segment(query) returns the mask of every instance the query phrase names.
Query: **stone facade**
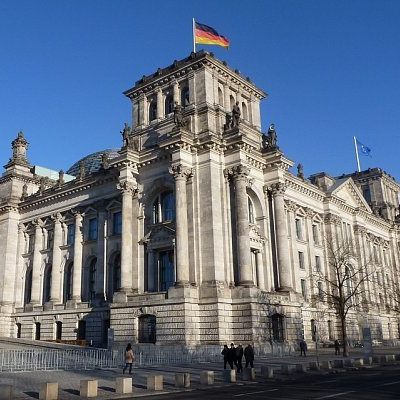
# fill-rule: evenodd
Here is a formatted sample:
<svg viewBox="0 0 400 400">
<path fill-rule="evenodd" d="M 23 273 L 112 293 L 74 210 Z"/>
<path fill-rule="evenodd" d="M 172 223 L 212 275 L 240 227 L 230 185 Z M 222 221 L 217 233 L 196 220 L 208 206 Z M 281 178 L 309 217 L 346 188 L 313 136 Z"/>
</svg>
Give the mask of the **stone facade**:
<svg viewBox="0 0 400 400">
<path fill-rule="evenodd" d="M 315 267 L 328 273 L 326 238 L 349 238 L 356 243 L 356 258 L 360 263 L 371 253 L 378 254 L 382 282 L 368 282 L 365 308 L 352 310 L 349 317 L 350 338 L 359 339 L 361 327 L 369 323 L 376 340 L 396 340 L 399 336 L 399 322 L 390 292 L 399 286 L 399 253 L 400 231 L 397 217 L 400 187 L 394 179 L 379 169 L 333 178 L 323 172 L 306 179 L 301 172 L 296 176 L 288 170 L 294 165 L 276 145 L 275 129 L 271 127 L 267 137 L 261 131 L 260 102 L 266 95 L 248 79 L 207 53 L 199 52 L 141 79 L 124 93 L 132 103 L 132 128 L 125 124 L 121 149 L 92 153 L 56 178 L 30 165 L 27 156 L 28 142 L 21 132 L 12 144 L 13 153 L 0 182 L 0 335 L 48 340 L 87 339 L 98 345 L 106 344 L 108 328 L 113 328 L 115 342 L 198 345 L 234 342 L 264 343 L 271 340 L 294 342 L 303 336 L 311 341 L 313 322 L 318 321 L 321 340 L 331 340 L 339 336 L 339 325 L 333 309 L 326 303 L 318 301 L 313 274 Z M 237 102 L 241 113 L 240 124 L 232 123 L 231 110 Z"/>
</svg>

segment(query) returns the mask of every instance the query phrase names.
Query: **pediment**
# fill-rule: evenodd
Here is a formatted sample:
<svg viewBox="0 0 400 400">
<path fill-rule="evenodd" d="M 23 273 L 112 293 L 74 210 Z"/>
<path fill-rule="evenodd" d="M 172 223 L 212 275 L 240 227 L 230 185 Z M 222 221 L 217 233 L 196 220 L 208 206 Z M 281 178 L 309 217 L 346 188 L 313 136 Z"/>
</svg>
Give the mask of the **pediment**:
<svg viewBox="0 0 400 400">
<path fill-rule="evenodd" d="M 347 205 L 354 208 L 358 208 L 368 212 L 372 212 L 368 204 L 364 198 L 361 192 L 351 178 L 349 178 L 338 184 L 332 191 L 330 195 L 333 195 L 344 201 Z"/>
<path fill-rule="evenodd" d="M 169 224 L 159 224 L 152 226 L 152 227 L 142 240 L 142 242 L 148 242 L 150 241 L 155 242 L 159 242 L 163 241 L 170 240 L 175 237 L 175 229 Z"/>
</svg>

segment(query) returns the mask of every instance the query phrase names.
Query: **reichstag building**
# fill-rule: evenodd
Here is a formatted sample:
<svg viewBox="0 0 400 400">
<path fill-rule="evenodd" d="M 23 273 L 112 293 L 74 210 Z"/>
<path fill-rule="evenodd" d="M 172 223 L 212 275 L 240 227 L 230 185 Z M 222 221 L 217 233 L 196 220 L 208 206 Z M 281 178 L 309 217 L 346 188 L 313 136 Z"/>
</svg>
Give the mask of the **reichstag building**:
<svg viewBox="0 0 400 400">
<path fill-rule="evenodd" d="M 194 345 L 236 343 L 297 342 L 302 336 L 311 343 L 318 323 L 320 341 L 332 341 L 340 336 L 341 325 L 334 306 L 324 298 L 327 282 L 315 276 L 329 275 L 328 241 L 350 240 L 354 245 L 352 256 L 355 267 L 370 258 L 379 268 L 373 278 L 364 283 L 361 300 L 348 311 L 347 324 L 349 339 L 360 340 L 364 326 L 370 326 L 373 339 L 384 343 L 399 340 L 400 328 L 396 305 L 399 281 L 399 183 L 379 167 L 335 178 L 323 172 L 305 178 L 300 164 L 292 173 L 293 163 L 280 147 L 273 124 L 264 134 L 261 130 L 260 102 L 267 95 L 249 79 L 203 50 L 144 77 L 123 93 L 132 104 L 132 122 L 122 128 L 121 148 L 98 151 L 81 159 L 64 172 L 30 164 L 28 146 L 35 146 L 34 139 L 20 132 L 10 146 L 10 158 L 0 179 L 0 336 L 47 340 L 85 340 L 104 347 L 110 327 L 117 342 Z"/>
</svg>

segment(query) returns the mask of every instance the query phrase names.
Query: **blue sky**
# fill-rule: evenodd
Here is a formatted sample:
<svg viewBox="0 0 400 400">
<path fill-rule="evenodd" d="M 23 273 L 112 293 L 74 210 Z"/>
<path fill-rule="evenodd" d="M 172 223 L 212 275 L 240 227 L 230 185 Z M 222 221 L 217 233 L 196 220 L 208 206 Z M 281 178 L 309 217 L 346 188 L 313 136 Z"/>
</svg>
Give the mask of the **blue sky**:
<svg viewBox="0 0 400 400">
<path fill-rule="evenodd" d="M 66 169 L 83 156 L 102 149 L 120 147 L 120 131 L 125 121 L 130 121 L 130 102 L 121 94 L 141 77 L 188 55 L 192 49 L 192 18 L 211 26 L 231 40 L 230 50 L 212 46 L 200 46 L 251 78 L 268 96 L 261 107 L 263 132 L 275 122 L 280 147 L 291 160 L 303 163 L 306 176 L 323 170 L 333 175 L 355 171 L 356 166 L 352 141 L 353 135 L 372 149 L 372 158 L 361 156 L 362 169 L 378 166 L 400 180 L 399 148 L 400 102 L 400 0 L 322 0 L 196 1 L 163 1 L 93 0 L 43 1 L 1 0 L 0 8 L 0 163 L 5 164 L 11 155 L 10 143 L 22 129 L 30 143 L 29 156 L 32 163 L 55 169 Z"/>
</svg>

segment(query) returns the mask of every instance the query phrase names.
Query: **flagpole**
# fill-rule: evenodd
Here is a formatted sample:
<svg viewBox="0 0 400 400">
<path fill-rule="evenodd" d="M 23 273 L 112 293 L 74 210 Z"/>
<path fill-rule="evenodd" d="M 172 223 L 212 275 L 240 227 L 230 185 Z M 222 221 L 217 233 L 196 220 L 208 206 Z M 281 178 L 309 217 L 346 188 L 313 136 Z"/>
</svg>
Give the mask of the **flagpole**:
<svg viewBox="0 0 400 400">
<path fill-rule="evenodd" d="M 192 25 L 193 41 L 193 51 L 195 54 L 196 50 L 195 37 L 195 20 L 196 19 L 192 18 Z"/>
<path fill-rule="evenodd" d="M 357 162 L 358 172 L 361 172 L 359 157 L 356 138 L 357 137 L 353 136 L 354 140 L 355 151 L 356 157 Z"/>
</svg>

